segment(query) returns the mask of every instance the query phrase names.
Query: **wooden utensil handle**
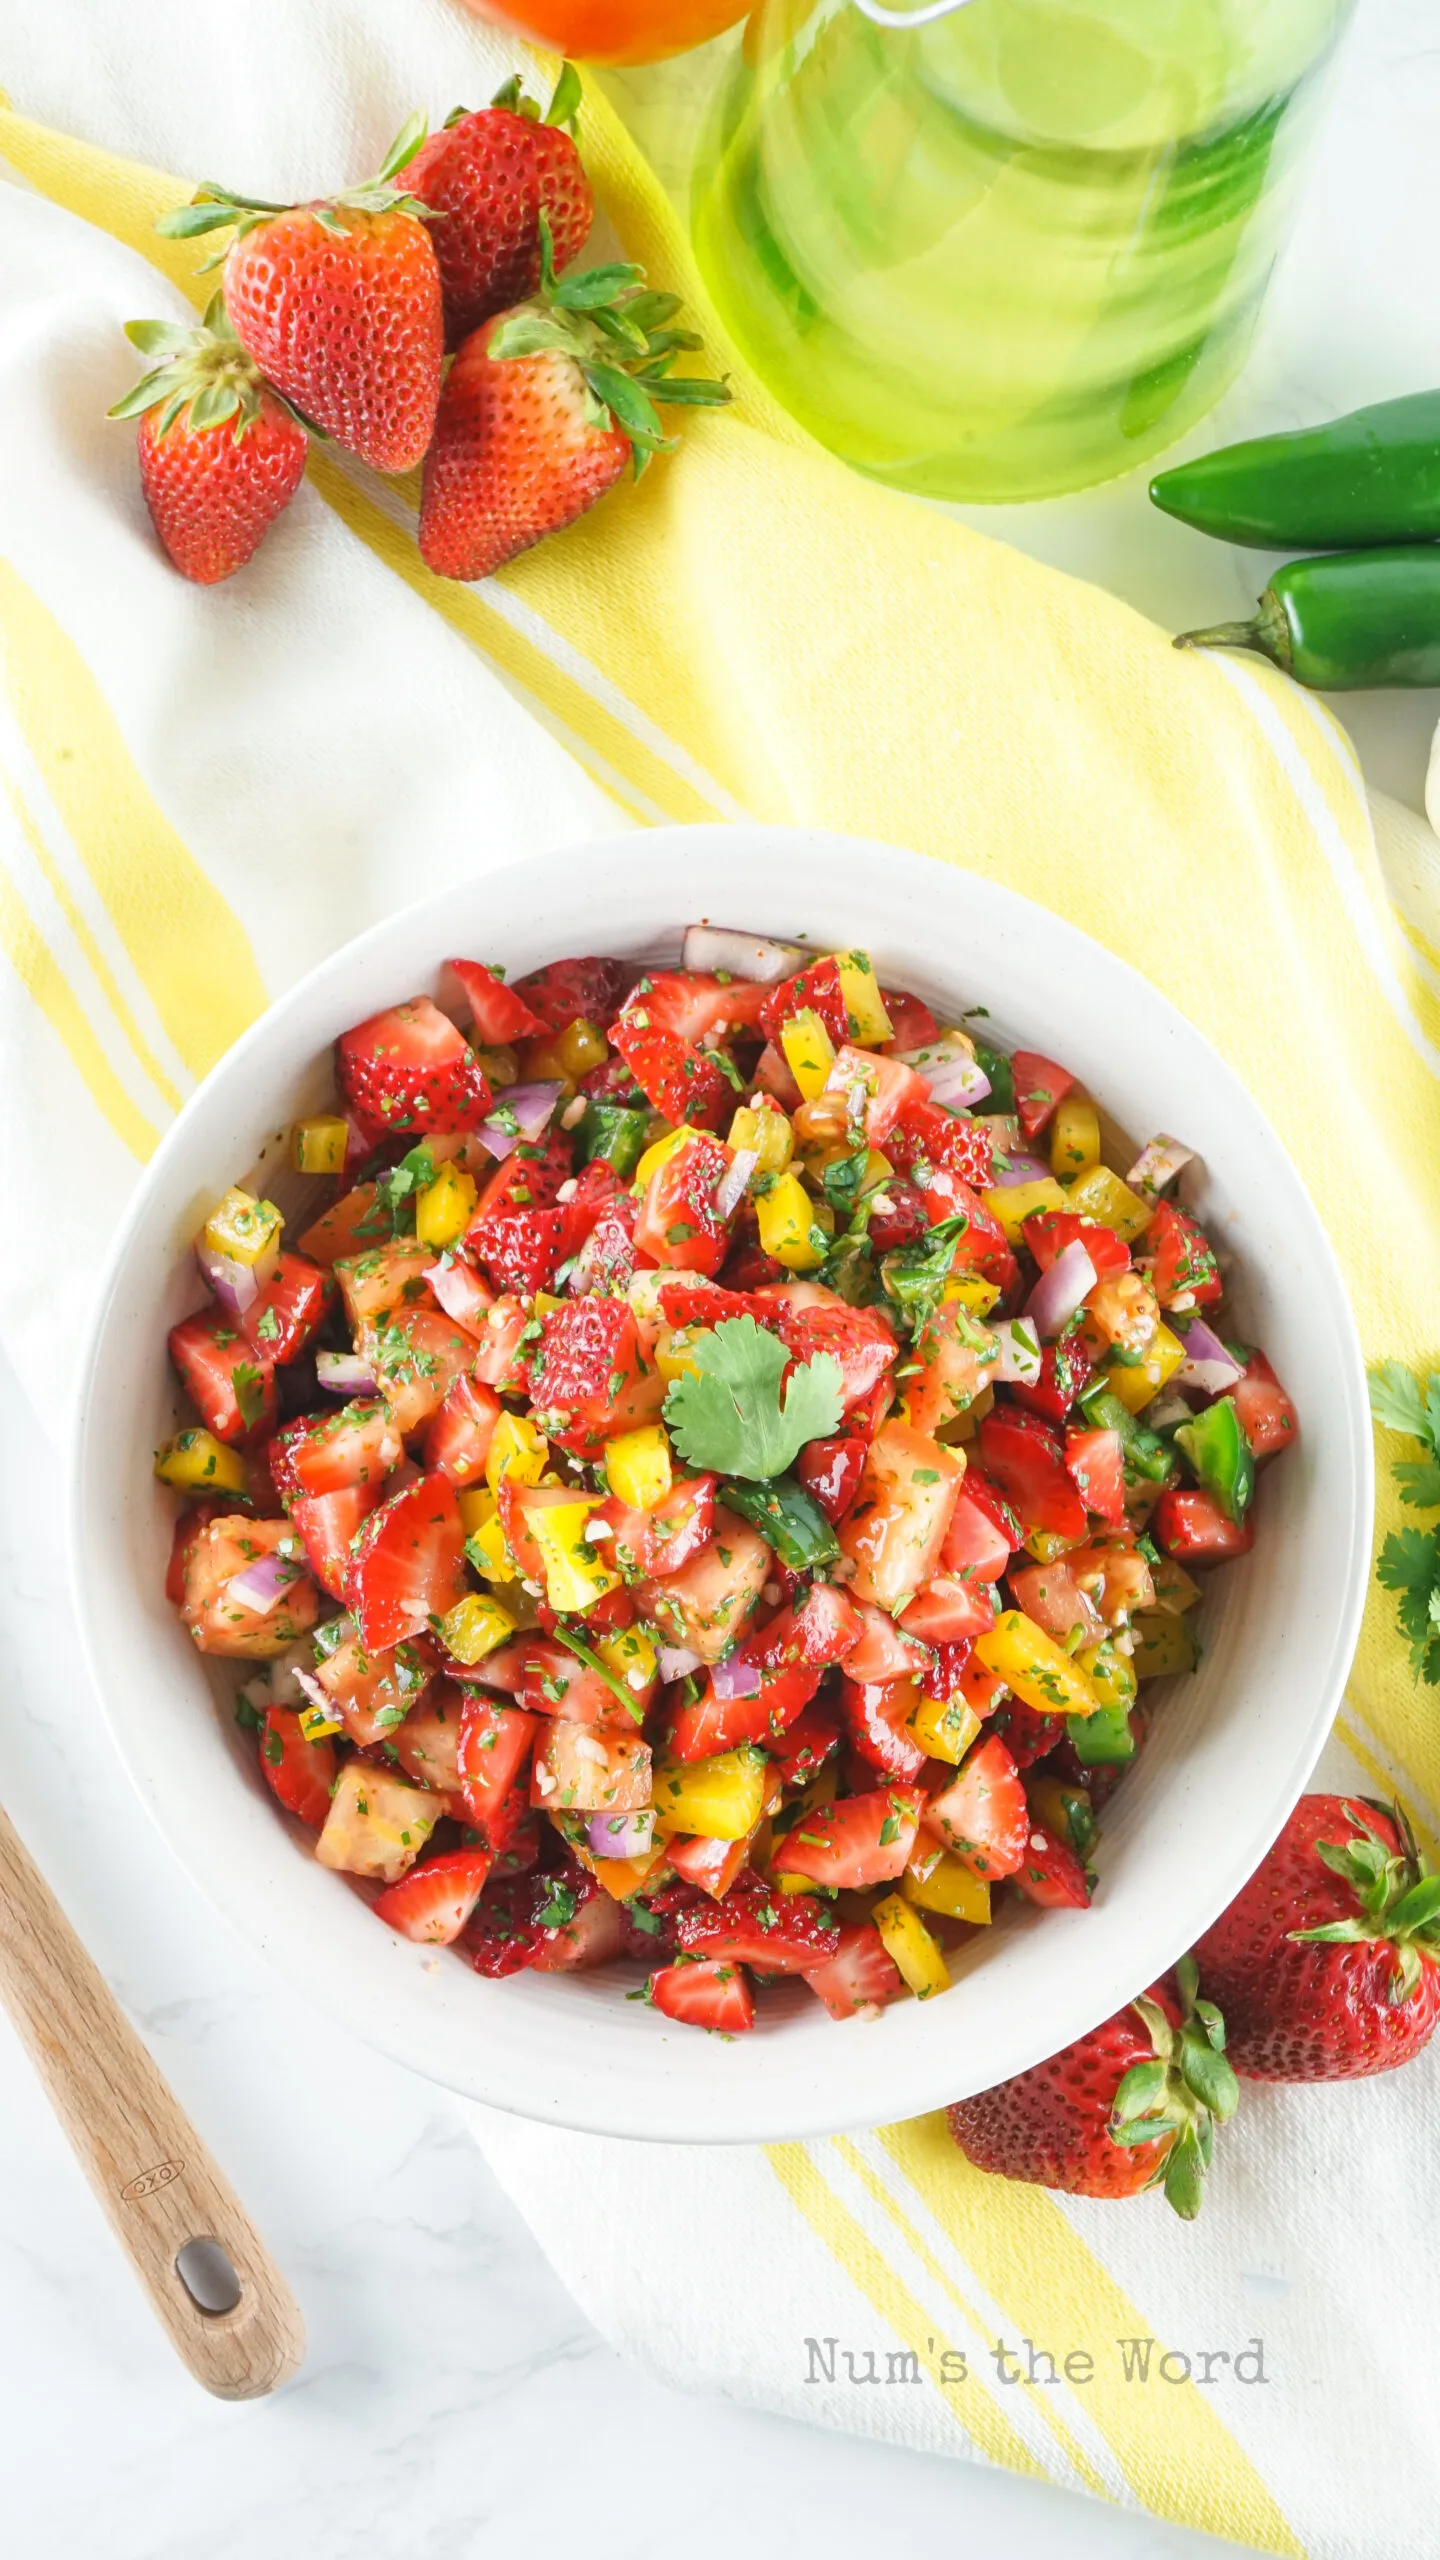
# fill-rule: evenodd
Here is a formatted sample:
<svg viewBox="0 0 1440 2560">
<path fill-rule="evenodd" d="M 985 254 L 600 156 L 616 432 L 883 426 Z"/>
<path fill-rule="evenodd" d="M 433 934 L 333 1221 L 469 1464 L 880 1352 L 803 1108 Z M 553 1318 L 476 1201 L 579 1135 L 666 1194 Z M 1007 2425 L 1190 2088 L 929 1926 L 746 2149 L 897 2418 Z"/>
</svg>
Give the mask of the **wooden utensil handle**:
<svg viewBox="0 0 1440 2560">
<path fill-rule="evenodd" d="M 0 1809 L 0 1995 L 36 2066 L 68 2138 L 178 2353 L 198 2382 L 222 2399 L 243 2400 L 267 2394 L 300 2364 L 305 2334 L 298 2306 L 233 2191 L 208 2153 Z M 195 2242 L 218 2243 L 234 2271 L 239 2296 L 230 2308 L 206 2311 L 191 2291 L 176 2261 Z M 217 2298 L 201 2267 L 199 2292 Z"/>
</svg>

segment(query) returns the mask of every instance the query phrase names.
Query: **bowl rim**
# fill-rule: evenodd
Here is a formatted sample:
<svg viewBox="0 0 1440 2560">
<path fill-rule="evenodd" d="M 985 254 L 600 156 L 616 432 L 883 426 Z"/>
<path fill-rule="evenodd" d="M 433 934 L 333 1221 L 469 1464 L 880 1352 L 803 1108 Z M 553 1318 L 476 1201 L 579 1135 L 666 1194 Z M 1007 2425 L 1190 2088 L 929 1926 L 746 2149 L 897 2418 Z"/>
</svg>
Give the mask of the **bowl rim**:
<svg viewBox="0 0 1440 2560">
<path fill-rule="evenodd" d="M 422 934 L 429 918 L 438 968 L 450 911 L 476 888 L 520 880 L 578 859 L 590 863 L 633 856 L 637 846 L 677 857 L 675 936 L 692 872 L 744 839 L 756 847 L 783 839 L 787 862 L 822 866 L 795 897 L 797 906 L 824 903 L 824 864 L 836 846 L 923 886 L 938 868 L 1013 924 L 1041 931 L 1158 1007 L 1284 1166 L 1304 1235 L 1308 1267 L 1340 1353 L 1333 1386 L 1348 1445 L 1351 1500 L 1346 1557 L 1323 1673 L 1315 1678 L 1310 1715 L 1295 1720 L 1294 1746 L 1264 1815 L 1207 1890 L 1205 1917 L 1161 1938 L 1163 1957 L 1147 1960 L 1138 1989 L 1170 1967 L 1233 1900 L 1284 1825 L 1328 1737 L 1356 1648 L 1368 1586 L 1374 1498 L 1374 1457 L 1363 1356 L 1347 1293 L 1326 1230 L 1287 1149 L 1247 1087 L 1204 1033 L 1144 974 L 1063 917 L 998 880 L 878 841 L 822 828 L 718 824 L 646 828 L 562 845 L 472 873 L 384 917 L 325 957 L 266 1007 L 189 1096 L 141 1173 L 106 1254 L 87 1333 L 68 1448 L 67 1529 L 73 1602 L 84 1658 L 109 1733 L 131 1784 L 180 1867 L 208 1902 L 295 1987 L 375 2048 L 459 2095 L 532 2120 L 623 2138 L 702 2144 L 806 2139 L 925 2112 L 944 2101 L 939 2072 L 899 2071 L 899 2101 L 878 2106 L 858 2087 L 852 2099 L 791 2100 L 779 2124 L 757 2103 L 720 2126 L 664 2106 L 642 2123 L 602 2078 L 593 2097 L 572 2095 L 560 2106 L 498 2088 L 482 2074 L 459 2077 L 417 2054 L 405 2024 L 386 2029 L 339 1983 L 318 1984 L 297 1949 L 256 1926 L 253 1913 L 215 1880 L 195 1831 L 167 1820 L 107 1686 L 103 1638 L 84 1565 L 97 1486 L 92 1479 L 92 1412 L 118 1282 L 193 1120 L 269 1046 L 279 1027 L 323 1007 L 325 995 L 399 934 Z M 1060 2045 L 1087 2031 L 1131 1995 L 1110 1991 L 1069 2027 Z M 857 2050 L 852 2078 L 863 2084 L 865 2055 Z M 1030 2060 L 1060 2049 L 1050 2037 Z M 1027 2065 L 1010 2061 L 999 2078 Z"/>
</svg>

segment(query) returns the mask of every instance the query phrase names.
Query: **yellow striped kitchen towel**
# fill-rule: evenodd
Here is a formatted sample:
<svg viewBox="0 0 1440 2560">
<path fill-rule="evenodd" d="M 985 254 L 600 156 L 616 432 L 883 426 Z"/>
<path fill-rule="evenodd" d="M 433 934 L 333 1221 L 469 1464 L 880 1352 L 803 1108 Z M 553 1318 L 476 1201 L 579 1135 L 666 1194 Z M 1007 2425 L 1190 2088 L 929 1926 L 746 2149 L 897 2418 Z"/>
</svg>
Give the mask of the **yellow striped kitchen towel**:
<svg viewBox="0 0 1440 2560">
<path fill-rule="evenodd" d="M 1440 923 L 1434 839 L 1390 811 L 1383 868 L 1352 751 L 1323 711 L 1255 664 L 1176 657 L 1161 634 L 1118 603 L 848 475 L 779 416 L 700 315 L 738 394 L 730 415 L 694 418 L 680 451 L 569 534 L 475 591 L 432 580 L 412 549 L 413 496 L 325 454 L 253 565 L 226 588 L 190 590 L 159 559 L 139 500 L 130 435 L 102 415 L 134 371 L 118 324 L 199 298 L 193 249 L 157 240 L 152 217 L 205 174 L 284 200 L 369 169 L 406 111 L 488 96 L 509 57 L 445 0 L 265 0 L 208 20 L 189 0 L 51 0 L 6 28 L 0 300 L 0 989 L 5 1197 L 15 1243 L 0 1265 L 0 1326 L 50 1413 L 61 1409 L 105 1231 L 179 1102 L 263 1002 L 352 932 L 430 888 L 524 849 L 666 818 L 814 822 L 894 841 L 1014 883 L 1140 966 L 1226 1053 L 1282 1131 L 1331 1230 L 1372 1357 L 1437 1360 Z M 1250 2097 L 1199 2226 L 981 2180 L 931 2121 L 766 2153 L 639 2151 L 485 2117 L 479 2138 L 600 2326 L 665 2376 L 896 2441 L 986 2459 L 1267 2550 L 1325 2560 L 1412 2560 L 1440 2507 L 1432 2383 L 1414 2308 L 1436 2287 L 1427 2173 L 1433 2064 L 1383 2084 Z M 1385 1602 L 1371 1613 L 1331 1765 L 1342 1784 L 1399 1790 L 1431 1837 L 1440 1805 L 1440 1730 L 1410 1682 Z M 667 198 L 602 100 L 591 97 L 584 134 L 610 226 L 659 282 L 695 289 Z"/>
</svg>

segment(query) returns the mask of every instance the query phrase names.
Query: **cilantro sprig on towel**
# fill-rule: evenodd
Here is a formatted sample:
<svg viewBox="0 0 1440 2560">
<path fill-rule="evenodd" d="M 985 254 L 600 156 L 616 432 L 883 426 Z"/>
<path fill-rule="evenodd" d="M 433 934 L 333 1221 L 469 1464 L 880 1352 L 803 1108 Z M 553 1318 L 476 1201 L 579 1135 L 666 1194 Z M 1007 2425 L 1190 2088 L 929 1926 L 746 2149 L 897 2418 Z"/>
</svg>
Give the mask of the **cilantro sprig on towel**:
<svg viewBox="0 0 1440 2560">
<path fill-rule="evenodd" d="M 808 1441 L 834 1432 L 842 1416 L 842 1378 L 838 1362 L 828 1353 L 819 1353 L 793 1370 L 782 1396 L 781 1381 L 792 1357 L 782 1342 L 748 1315 L 725 1319 L 695 1337 L 691 1349 L 699 1374 L 686 1373 L 671 1384 L 665 1403 L 665 1420 L 682 1455 L 696 1469 L 761 1482 L 783 1474 Z"/>
<path fill-rule="evenodd" d="M 1414 1525 L 1387 1536 L 1377 1561 L 1377 1577 L 1383 1587 L 1399 1596 L 1398 1622 L 1410 1645 L 1410 1661 L 1417 1680 L 1440 1686 L 1440 1527 L 1426 1529 Z M 1395 1462 L 1392 1469 L 1402 1501 L 1419 1509 L 1440 1509 L 1440 1375 L 1431 1375 L 1423 1385 L 1397 1361 L 1369 1373 L 1371 1411 L 1380 1424 L 1419 1443 L 1425 1454 L 1420 1459 Z"/>
</svg>

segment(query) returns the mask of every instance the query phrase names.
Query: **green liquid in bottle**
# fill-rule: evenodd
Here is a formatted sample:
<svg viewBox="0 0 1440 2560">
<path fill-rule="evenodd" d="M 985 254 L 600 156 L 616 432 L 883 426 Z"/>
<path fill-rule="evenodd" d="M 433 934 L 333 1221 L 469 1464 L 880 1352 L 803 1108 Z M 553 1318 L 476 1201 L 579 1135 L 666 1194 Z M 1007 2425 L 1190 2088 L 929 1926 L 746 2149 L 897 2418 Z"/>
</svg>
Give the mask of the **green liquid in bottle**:
<svg viewBox="0 0 1440 2560">
<path fill-rule="evenodd" d="M 1115 475 L 1177 438 L 1218 398 L 1241 364 L 1287 216 L 1292 179 L 1349 0 L 978 0 L 922 30 L 879 29 L 849 0 L 769 0 L 723 89 L 695 172 L 693 216 L 696 252 L 724 322 L 775 395 L 824 443 L 870 475 L 936 496 L 996 501 L 1049 495 Z"/>
</svg>

